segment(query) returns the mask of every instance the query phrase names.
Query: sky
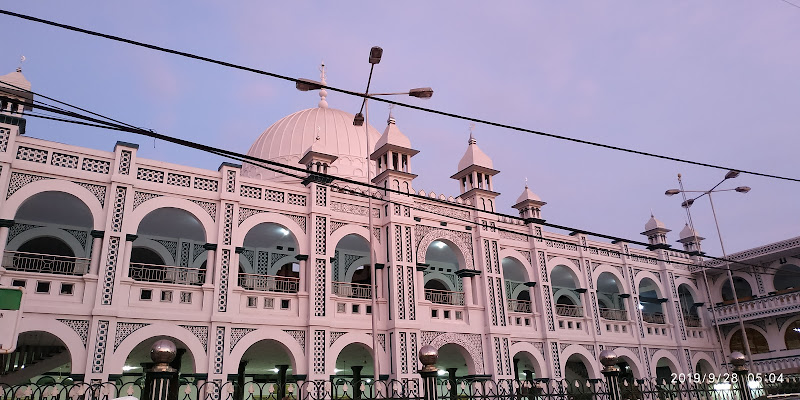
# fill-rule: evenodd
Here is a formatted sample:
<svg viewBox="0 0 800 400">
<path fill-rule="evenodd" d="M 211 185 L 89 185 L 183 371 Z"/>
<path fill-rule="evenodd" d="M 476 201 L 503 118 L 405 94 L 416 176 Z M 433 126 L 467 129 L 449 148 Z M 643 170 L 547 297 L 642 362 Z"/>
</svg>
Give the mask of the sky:
<svg viewBox="0 0 800 400">
<path fill-rule="evenodd" d="M 326 62 L 328 85 L 363 92 L 369 71 L 368 54 L 373 45 L 385 50 L 374 72 L 371 92 L 394 92 L 427 85 L 436 91 L 431 100 L 400 98 L 404 102 L 519 127 L 746 170 L 799 178 L 800 84 L 800 9 L 780 0 L 744 1 L 529 1 L 289 2 L 143 1 L 131 2 L 41 0 L 4 3 L 0 8 L 293 77 L 319 79 L 319 63 Z M 24 54 L 23 72 L 35 91 L 156 132 L 244 153 L 267 126 L 296 111 L 317 106 L 318 93 L 296 91 L 293 83 L 0 15 L 0 26 L 5 38 L 0 58 L 0 75 L 13 71 Z M 678 172 L 688 190 L 707 190 L 722 179 L 724 171 L 613 151 L 480 124 L 473 129 L 479 146 L 494 161 L 498 211 L 516 215 L 513 205 L 526 184 L 547 203 L 541 214 L 548 222 L 643 241 L 644 226 L 652 213 L 672 230 L 667 239 L 674 245 L 686 220 L 679 196 L 667 197 L 663 191 L 677 187 Z M 731 253 L 800 235 L 800 183 L 743 174 L 720 187 L 752 186 L 750 193 L 722 192 L 713 197 L 726 250 Z M 470 122 L 399 107 L 393 111 L 398 126 L 420 153 L 412 159 L 415 190 L 458 196 L 458 183 L 450 178 L 467 146 Z M 140 144 L 139 157 L 216 170 L 224 159 L 141 136 L 28 118 L 28 136 L 110 151 L 118 140 Z M 710 207 L 705 199 L 692 206 L 693 220 L 707 254 L 722 255 Z M 328 105 L 354 114 L 361 105 L 359 99 L 329 91 Z M 383 132 L 389 108 L 375 101 L 370 108 L 370 123 Z"/>
</svg>

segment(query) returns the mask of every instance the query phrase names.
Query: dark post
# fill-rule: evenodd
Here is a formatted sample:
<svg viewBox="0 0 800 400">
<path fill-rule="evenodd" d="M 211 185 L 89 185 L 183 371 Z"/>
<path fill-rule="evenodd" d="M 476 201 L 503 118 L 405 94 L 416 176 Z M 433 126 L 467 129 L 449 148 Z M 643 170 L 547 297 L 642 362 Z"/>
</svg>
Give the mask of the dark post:
<svg viewBox="0 0 800 400">
<path fill-rule="evenodd" d="M 457 400 L 458 396 L 456 374 L 457 368 L 450 367 L 445 370 L 448 372 L 448 380 L 450 383 L 450 400 Z"/>
<path fill-rule="evenodd" d="M 352 386 L 353 400 L 361 400 L 362 395 L 361 386 L 361 373 L 364 366 L 351 366 L 353 374 Z"/>
<path fill-rule="evenodd" d="M 150 357 L 155 364 L 153 368 L 146 372 L 145 381 L 145 385 L 142 398 L 145 400 L 177 400 L 179 381 L 178 377 L 179 373 L 176 369 L 170 366 L 177 354 L 177 350 L 175 344 L 169 340 L 163 339 L 154 343 L 150 351 Z"/>
<path fill-rule="evenodd" d="M 423 400 L 437 400 L 436 379 L 437 379 L 438 371 L 436 365 L 435 365 L 438 359 L 438 350 L 429 345 L 424 345 L 419 352 L 419 361 L 423 364 L 423 368 L 419 372 L 423 381 Z"/>
<path fill-rule="evenodd" d="M 243 360 L 239 362 L 233 396 L 234 400 L 243 400 L 244 396 L 245 370 L 248 361 Z"/>
<path fill-rule="evenodd" d="M 617 365 L 619 358 L 612 350 L 604 350 L 600 353 L 599 360 L 603 366 L 602 373 L 605 376 L 609 394 L 609 400 L 621 400 L 621 396 L 619 384 L 619 379 L 620 369 Z"/>
<path fill-rule="evenodd" d="M 278 383 L 277 398 L 282 399 L 285 397 L 286 393 L 287 375 L 287 371 L 290 365 L 277 365 L 278 370 Z"/>
<path fill-rule="evenodd" d="M 741 400 L 753 400 L 752 394 L 747 382 L 748 374 L 748 370 L 746 366 L 747 362 L 746 356 L 739 351 L 730 353 L 730 360 L 733 365 L 733 372 L 737 374 L 738 378 L 738 384 L 737 384 Z"/>
</svg>

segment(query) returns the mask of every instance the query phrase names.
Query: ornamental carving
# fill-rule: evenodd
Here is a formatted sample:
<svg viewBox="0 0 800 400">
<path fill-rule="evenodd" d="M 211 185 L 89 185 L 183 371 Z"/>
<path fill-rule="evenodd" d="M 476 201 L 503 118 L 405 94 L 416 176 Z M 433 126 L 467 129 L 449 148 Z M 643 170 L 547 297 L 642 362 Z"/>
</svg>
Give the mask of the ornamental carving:
<svg viewBox="0 0 800 400">
<path fill-rule="evenodd" d="M 421 346 L 430 345 L 437 349 L 446 344 L 453 343 L 457 344 L 464 348 L 469 354 L 475 366 L 475 373 L 479 375 L 484 374 L 482 343 L 481 334 L 476 334 L 456 333 L 450 332 L 422 331 Z"/>
<path fill-rule="evenodd" d="M 415 231 L 415 235 L 417 250 L 417 261 L 420 263 L 425 263 L 427 249 L 433 241 L 440 239 L 445 239 L 451 242 L 460 250 L 465 262 L 464 269 L 475 269 L 473 258 L 473 244 L 472 237 L 469 233 L 422 225 L 416 225 Z"/>
</svg>

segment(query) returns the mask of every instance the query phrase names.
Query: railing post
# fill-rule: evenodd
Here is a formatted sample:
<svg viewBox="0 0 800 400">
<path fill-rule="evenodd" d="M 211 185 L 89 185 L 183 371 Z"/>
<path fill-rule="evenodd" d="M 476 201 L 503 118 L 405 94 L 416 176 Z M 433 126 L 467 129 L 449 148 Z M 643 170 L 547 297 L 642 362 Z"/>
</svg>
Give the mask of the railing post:
<svg viewBox="0 0 800 400">
<path fill-rule="evenodd" d="M 146 372 L 142 399 L 147 400 L 177 400 L 178 394 L 179 378 L 178 380 L 179 371 L 169 365 L 175 358 L 177 354 L 177 350 L 175 344 L 169 340 L 163 339 L 154 343 L 150 350 L 150 355 L 151 359 L 155 364 L 153 368 Z"/>
<path fill-rule="evenodd" d="M 436 363 L 438 359 L 438 351 L 433 346 L 425 345 L 419 350 L 419 361 L 423 364 L 423 368 L 419 372 L 422 378 L 423 384 L 423 400 L 437 400 L 437 394 L 436 381 L 438 374 Z"/>
<path fill-rule="evenodd" d="M 753 400 L 752 394 L 748 385 L 748 370 L 746 366 L 747 362 L 746 356 L 740 352 L 737 351 L 730 354 L 730 361 L 733 366 L 733 371 L 738 376 L 737 387 L 739 391 L 740 400 Z"/>
<path fill-rule="evenodd" d="M 617 365 L 619 358 L 613 350 L 604 350 L 600 353 L 599 360 L 603 366 L 602 373 L 605 376 L 609 394 L 609 400 L 621 400 L 621 396 L 619 384 L 619 379 L 620 369 Z"/>
</svg>

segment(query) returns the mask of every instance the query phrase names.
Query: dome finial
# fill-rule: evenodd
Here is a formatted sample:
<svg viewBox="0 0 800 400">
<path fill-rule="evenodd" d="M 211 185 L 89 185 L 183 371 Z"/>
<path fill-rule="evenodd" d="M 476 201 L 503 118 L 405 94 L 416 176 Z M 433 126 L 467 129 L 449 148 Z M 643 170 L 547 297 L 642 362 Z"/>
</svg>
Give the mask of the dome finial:
<svg viewBox="0 0 800 400">
<path fill-rule="evenodd" d="M 20 58 L 19 64 L 16 70 L 16 72 L 22 72 L 22 65 L 26 58 L 23 54 Z"/>
<path fill-rule="evenodd" d="M 528 189 L 528 179 L 529 178 L 525 177 L 525 189 Z"/>
<path fill-rule="evenodd" d="M 388 106 L 389 110 L 389 115 L 387 120 L 387 124 L 395 124 L 396 122 L 395 118 L 393 116 L 393 110 L 395 106 L 394 104 L 391 104 Z"/>
<path fill-rule="evenodd" d="M 328 108 L 328 104 L 326 100 L 327 95 L 327 91 L 323 88 L 321 88 L 319 94 L 320 98 L 320 102 L 318 104 L 318 108 Z M 320 71 L 320 81 L 322 85 L 327 85 L 326 80 L 326 70 L 325 65 L 323 60 L 319 69 Z"/>
<path fill-rule="evenodd" d="M 469 145 L 476 144 L 477 142 L 474 138 L 473 131 L 475 127 L 475 123 L 470 123 L 469 127 L 470 137 L 468 143 Z"/>
</svg>

